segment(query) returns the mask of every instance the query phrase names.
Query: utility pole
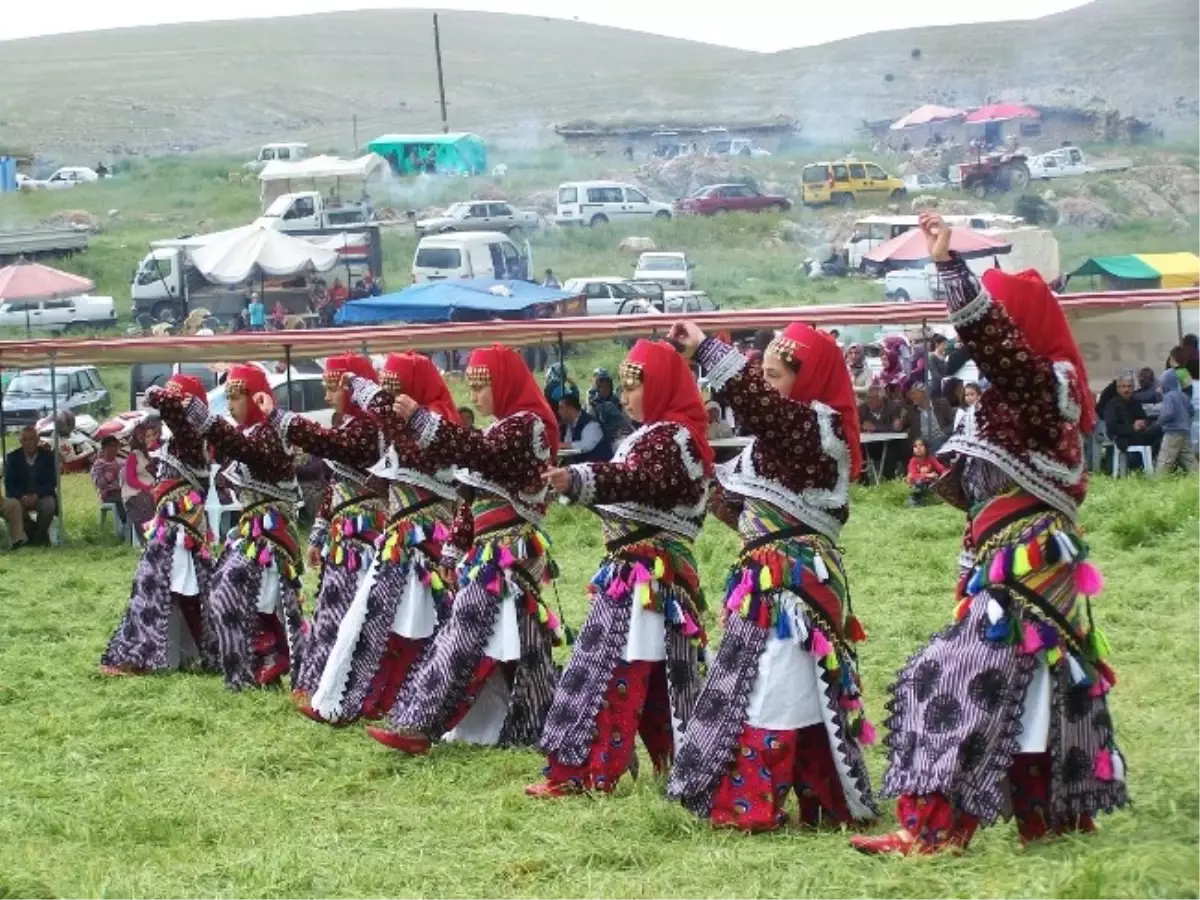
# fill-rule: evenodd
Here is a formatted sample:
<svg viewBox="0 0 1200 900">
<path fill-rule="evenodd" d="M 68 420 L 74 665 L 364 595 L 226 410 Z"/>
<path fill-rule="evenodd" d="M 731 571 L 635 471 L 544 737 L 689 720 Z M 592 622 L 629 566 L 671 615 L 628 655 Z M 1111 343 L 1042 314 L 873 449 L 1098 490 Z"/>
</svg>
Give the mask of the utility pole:
<svg viewBox="0 0 1200 900">
<path fill-rule="evenodd" d="M 440 35 L 438 13 L 433 13 L 433 20 L 436 63 L 442 127 L 442 133 L 448 133 L 448 125 L 442 59 L 440 40 Z"/>
<path fill-rule="evenodd" d="M 359 147 L 357 121 L 357 115 L 353 113 L 352 117 L 353 137 L 355 151 L 357 154 Z"/>
</svg>

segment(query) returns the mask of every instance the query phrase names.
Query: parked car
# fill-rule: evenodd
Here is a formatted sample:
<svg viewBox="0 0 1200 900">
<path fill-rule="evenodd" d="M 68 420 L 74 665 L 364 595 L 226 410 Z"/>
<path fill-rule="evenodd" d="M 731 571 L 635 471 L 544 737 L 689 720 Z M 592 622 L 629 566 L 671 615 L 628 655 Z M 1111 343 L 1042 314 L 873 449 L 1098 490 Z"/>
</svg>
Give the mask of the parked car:
<svg viewBox="0 0 1200 900">
<path fill-rule="evenodd" d="M 806 165 L 802 171 L 802 202 L 807 206 L 833 205 L 850 206 L 859 200 L 880 199 L 900 199 L 907 193 L 903 181 L 887 173 L 878 164 L 850 159 L 828 162 L 819 162 Z"/>
<path fill-rule="evenodd" d="M 475 231 L 491 231 L 505 233 L 516 239 L 525 231 L 538 229 L 540 218 L 537 212 L 516 210 L 508 202 L 459 202 L 448 207 L 442 215 L 416 221 L 415 228 L 417 235 Z"/>
<path fill-rule="evenodd" d="M 758 158 L 771 156 L 771 152 L 756 145 L 752 139 L 743 137 L 737 137 L 715 141 L 711 144 L 706 155 L 713 156 L 744 156 Z"/>
<path fill-rule="evenodd" d="M 938 176 L 922 173 L 906 175 L 903 181 L 905 190 L 909 193 L 926 193 L 943 191 L 952 187 L 949 181 Z"/>
<path fill-rule="evenodd" d="M 42 300 L 0 300 L 0 327 L 6 328 L 48 331 L 54 333 L 113 327 L 117 322 L 113 298 L 82 295 L 76 297 Z"/>
<path fill-rule="evenodd" d="M 558 191 L 556 223 L 560 226 L 579 225 L 595 226 L 610 222 L 633 223 L 645 222 L 652 219 L 667 220 L 672 217 L 672 207 L 667 204 L 652 200 L 641 190 L 630 185 L 617 182 L 592 181 L 588 182 L 572 182 L 561 184 Z"/>
<path fill-rule="evenodd" d="M 664 294 L 663 287 L 659 282 L 644 282 L 634 281 L 616 276 L 598 276 L 592 277 L 570 279 L 563 286 L 564 292 L 578 295 L 582 294 L 585 298 L 587 315 L 614 315 L 620 312 L 622 304 L 628 299 L 649 300 L 660 300 Z"/>
<path fill-rule="evenodd" d="M 187 375 L 199 379 L 206 391 L 214 389 L 217 385 L 217 372 L 211 365 L 200 363 L 139 363 L 131 366 L 129 377 L 129 410 L 138 410 L 143 408 L 146 391 L 152 386 L 163 386 L 172 375 L 179 374 Z"/>
<path fill-rule="evenodd" d="M 22 370 L 8 383 L 3 399 L 4 428 L 11 429 L 34 425 L 43 417 L 52 413 L 55 407 L 60 411 L 69 411 L 77 414 L 85 413 L 96 418 L 106 417 L 111 410 L 111 397 L 95 366 L 63 366 L 55 369 L 53 379 L 49 368 Z"/>
<path fill-rule="evenodd" d="M 692 272 L 696 265 L 682 252 L 647 252 L 642 254 L 634 265 L 635 270 L 634 281 L 657 281 L 667 289 L 691 290 L 693 286 Z"/>
<path fill-rule="evenodd" d="M 262 146 L 255 159 L 245 164 L 246 169 L 252 171 L 261 171 L 268 163 L 278 160 L 291 162 L 306 158 L 309 154 L 307 144 L 300 142 L 284 142 L 282 143 L 269 143 Z"/>
<path fill-rule="evenodd" d="M 32 185 L 40 189 L 61 189 L 73 187 L 83 184 L 98 182 L 99 176 L 93 169 L 86 167 L 63 167 L 56 170 L 48 179 L 32 181 Z"/>
<path fill-rule="evenodd" d="M 291 403 L 290 410 L 327 427 L 331 425 L 334 412 L 326 399 L 322 372 L 300 371 L 293 367 L 290 380 L 291 390 Z M 270 371 L 267 376 L 277 409 L 289 410 L 289 379 L 286 373 Z M 226 386 L 222 384 L 208 392 L 208 406 L 210 411 L 218 415 L 228 415 L 228 402 L 226 394 Z"/>
<path fill-rule="evenodd" d="M 412 280 L 416 283 L 453 278 L 471 279 L 484 278 L 528 280 L 531 265 L 527 242 L 523 251 L 508 236 L 498 232 L 483 231 L 430 235 L 421 238 L 414 256 L 412 267 Z"/>
<path fill-rule="evenodd" d="M 667 291 L 659 298 L 631 298 L 623 301 L 617 312 L 621 315 L 632 314 L 671 315 L 692 314 L 717 311 L 719 306 L 707 292 L 690 290 L 684 291 Z"/>
<path fill-rule="evenodd" d="M 678 214 L 708 215 L 734 211 L 760 212 L 765 210 L 783 212 L 791 208 L 791 200 L 781 195 L 765 194 L 746 184 L 717 184 L 699 188 L 687 197 L 676 202 L 675 209 Z"/>
</svg>

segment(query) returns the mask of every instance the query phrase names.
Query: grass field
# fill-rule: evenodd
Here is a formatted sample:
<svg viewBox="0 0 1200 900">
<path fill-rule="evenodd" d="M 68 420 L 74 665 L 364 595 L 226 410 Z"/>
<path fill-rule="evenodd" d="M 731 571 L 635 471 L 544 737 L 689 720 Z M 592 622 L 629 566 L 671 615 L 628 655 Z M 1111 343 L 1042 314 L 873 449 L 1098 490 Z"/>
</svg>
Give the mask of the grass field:
<svg viewBox="0 0 1200 900">
<path fill-rule="evenodd" d="M 1096 481 L 1082 519 L 1109 586 L 1095 606 L 1112 643 L 1120 682 L 1110 700 L 1129 771 L 1133 808 L 1102 820 L 1100 834 L 1020 850 L 1011 824 L 985 831 L 963 859 L 869 860 L 850 851 L 844 835 L 786 832 L 757 838 L 713 831 L 663 799 L 661 781 L 624 782 L 614 796 L 538 805 L 521 794 L 542 763 L 533 752 L 440 747 L 428 758 L 406 759 L 385 751 L 355 728 L 338 731 L 314 725 L 293 712 L 283 692 L 228 694 L 217 677 L 183 676 L 106 680 L 95 675 L 96 662 L 123 608 L 138 554 L 99 530 L 91 484 L 75 475 L 65 481 L 69 546 L 0 556 L 0 896 L 430 896 L 747 896 L 1196 897 L 1200 816 L 1198 761 L 1197 529 L 1200 525 L 1196 479 Z M 909 653 L 951 616 L 954 564 L 962 517 L 948 507 L 906 509 L 901 486 L 857 491 L 844 541 L 856 608 L 872 635 L 861 656 L 869 711 L 880 722 L 884 687 Z M 584 511 L 555 507 L 548 528 L 564 573 L 559 589 L 567 615 L 577 625 L 584 613 L 583 588 L 600 553 L 596 519 Z M 716 593 L 736 545 L 733 534 L 710 521 L 697 544 L 704 582 Z M 885 758 L 877 746 L 868 756 L 877 778 Z"/>
</svg>

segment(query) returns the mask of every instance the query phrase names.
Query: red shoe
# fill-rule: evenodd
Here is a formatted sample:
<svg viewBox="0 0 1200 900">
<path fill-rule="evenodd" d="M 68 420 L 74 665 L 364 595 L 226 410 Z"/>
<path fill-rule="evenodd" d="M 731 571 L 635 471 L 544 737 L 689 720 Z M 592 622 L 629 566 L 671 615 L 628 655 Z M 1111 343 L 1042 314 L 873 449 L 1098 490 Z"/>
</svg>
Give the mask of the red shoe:
<svg viewBox="0 0 1200 900">
<path fill-rule="evenodd" d="M 390 748 L 409 755 L 421 755 L 429 752 L 431 745 L 430 739 L 426 735 L 415 733 L 401 733 L 385 727 L 369 726 L 365 729 L 368 736 Z"/>
<path fill-rule="evenodd" d="M 928 852 L 918 846 L 918 842 L 905 832 L 894 832 L 883 835 L 854 835 L 849 839 L 852 847 L 862 853 L 870 855 L 876 855 L 895 854 L 903 856 L 921 852 Z"/>
<path fill-rule="evenodd" d="M 256 682 L 261 686 L 270 686 L 280 680 L 289 670 L 289 661 L 287 656 L 275 655 L 267 659 L 275 659 L 270 663 L 264 662 L 256 676 Z"/>
<path fill-rule="evenodd" d="M 573 783 L 540 782 L 526 787 L 524 793 L 530 797 L 540 799 L 553 799 L 580 795 L 586 793 L 586 789 Z"/>
<path fill-rule="evenodd" d="M 296 705 L 299 713 L 312 721 L 321 724 L 326 724 L 326 720 L 314 709 L 307 703 L 301 703 Z"/>
<path fill-rule="evenodd" d="M 116 666 L 100 665 L 98 669 L 99 674 L 106 677 L 122 677 L 135 676 L 141 674 L 140 670 L 122 666 Z"/>
<path fill-rule="evenodd" d="M 298 706 L 303 706 L 308 705 L 311 699 L 307 692 L 297 688 L 292 691 L 291 695 L 291 699 L 294 704 Z"/>
</svg>

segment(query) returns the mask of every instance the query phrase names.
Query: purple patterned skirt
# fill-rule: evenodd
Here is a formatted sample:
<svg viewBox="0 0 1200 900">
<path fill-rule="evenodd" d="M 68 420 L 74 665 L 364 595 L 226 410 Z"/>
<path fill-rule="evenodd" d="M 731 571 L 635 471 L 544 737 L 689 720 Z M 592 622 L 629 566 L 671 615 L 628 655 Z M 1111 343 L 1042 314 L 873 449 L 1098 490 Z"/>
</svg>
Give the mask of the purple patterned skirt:
<svg viewBox="0 0 1200 900">
<path fill-rule="evenodd" d="M 148 672 L 160 672 L 182 667 L 195 660 L 204 671 L 216 671 L 218 666 L 217 646 L 212 624 L 203 613 L 202 599 L 207 592 L 212 570 L 212 562 L 197 551 L 191 553 L 200 590 L 200 598 L 179 598 L 170 591 L 175 546 L 165 541 L 151 541 L 143 552 L 136 572 L 127 609 L 101 658 L 101 665 Z M 183 612 L 181 603 L 195 603 L 196 609 Z M 198 623 L 202 634 L 193 634 L 192 626 Z"/>
<path fill-rule="evenodd" d="M 365 568 L 352 571 L 347 566 L 336 566 L 326 563 L 321 575 L 321 582 L 309 637 L 294 688 L 308 695 L 315 691 L 338 635 L 338 629 L 356 595 L 359 586 L 371 569 Z"/>
</svg>

